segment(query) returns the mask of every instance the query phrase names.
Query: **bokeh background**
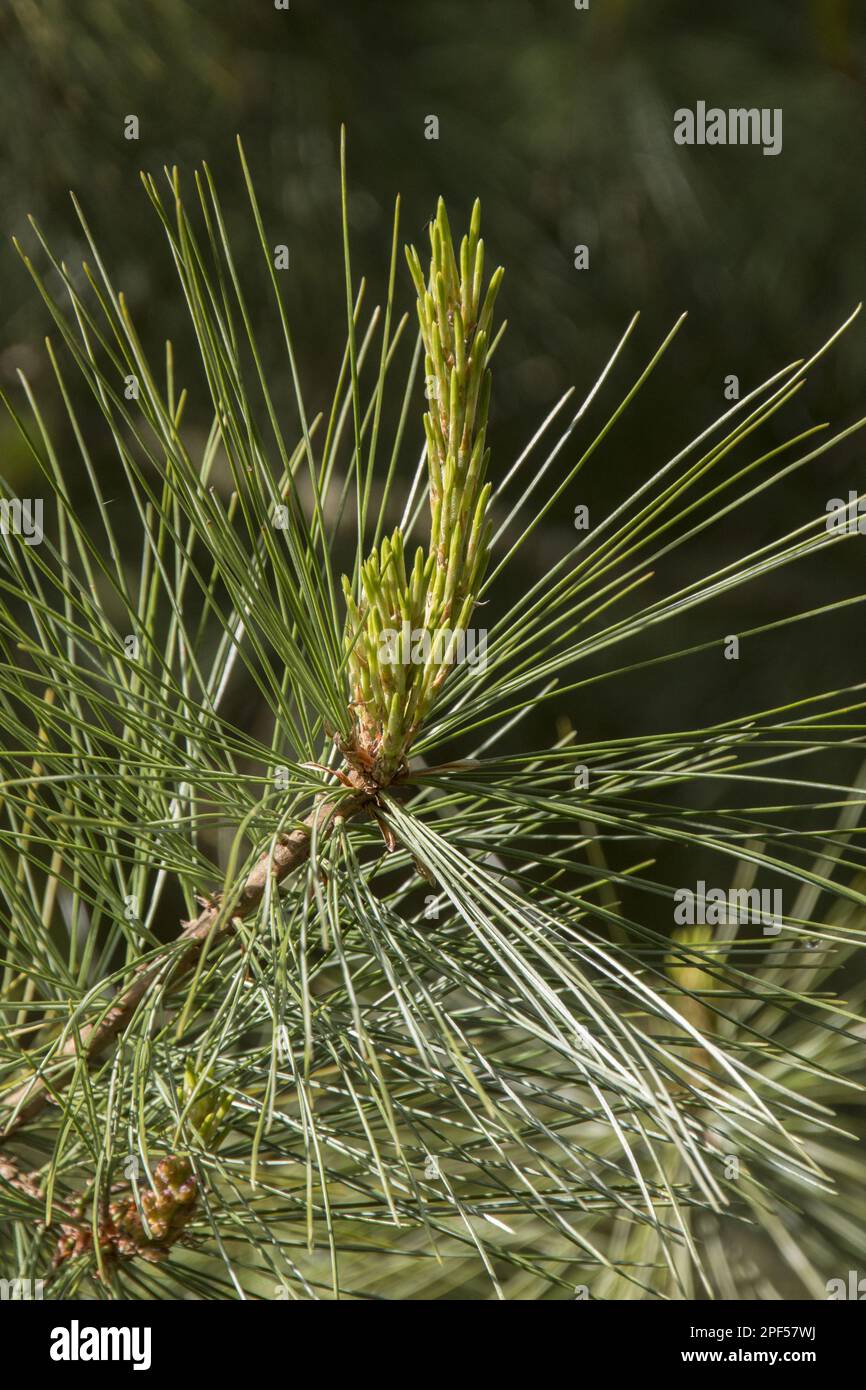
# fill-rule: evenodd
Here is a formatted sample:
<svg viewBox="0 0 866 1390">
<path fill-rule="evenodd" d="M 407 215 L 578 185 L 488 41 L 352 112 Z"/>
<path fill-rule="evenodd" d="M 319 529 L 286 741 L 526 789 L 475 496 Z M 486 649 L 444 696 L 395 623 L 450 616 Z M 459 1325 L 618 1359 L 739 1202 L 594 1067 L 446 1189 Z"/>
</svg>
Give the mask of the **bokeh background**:
<svg viewBox="0 0 866 1390">
<path fill-rule="evenodd" d="M 585 473 L 538 530 L 497 598 L 504 605 L 573 540 L 573 506 L 586 501 L 596 517 L 624 496 L 724 409 L 724 378 L 734 372 L 744 393 L 782 365 L 813 350 L 864 294 L 862 154 L 866 145 L 866 7 L 842 0 L 767 0 L 697 6 L 693 0 L 591 0 L 588 12 L 565 0 L 431 0 L 425 4 L 295 0 L 282 12 L 269 0 L 4 0 L 0 13 L 0 95 L 4 144 L 0 183 L 0 380 L 14 392 L 16 367 L 24 367 L 62 437 L 63 424 L 41 344 L 50 321 L 10 242 L 34 247 L 26 215 L 35 215 L 59 257 L 74 266 L 85 252 L 67 192 L 76 189 L 110 269 L 151 349 L 172 338 L 181 382 L 195 371 L 186 314 L 164 238 L 138 180 L 138 170 L 209 162 L 221 190 L 239 263 L 258 256 L 233 142 L 242 134 L 270 236 L 292 250 L 287 295 L 305 391 L 313 411 L 327 400 L 342 352 L 345 312 L 339 217 L 338 152 L 340 123 L 348 125 L 354 271 L 368 275 L 373 297 L 384 292 L 394 195 L 403 195 L 403 237 L 421 243 L 437 195 L 444 194 L 457 227 L 480 195 L 490 253 L 508 267 L 501 305 L 511 325 L 498 355 L 492 433 L 494 473 L 509 466 L 560 393 L 572 384 L 581 400 L 636 308 L 643 313 L 625 368 L 637 371 L 684 308 L 691 317 L 663 365 Z M 594 739 L 650 727 L 685 727 L 856 680 L 862 676 L 862 610 L 855 608 L 747 645 L 738 664 L 710 654 L 595 688 L 593 697 L 542 711 L 523 737 L 548 741 L 554 712 Z M 863 444 L 856 438 L 706 535 L 697 551 L 677 552 L 646 592 L 652 599 L 822 511 L 828 498 L 863 486 Z M 683 646 L 859 592 L 865 549 L 851 543 L 728 597 L 723 612 L 688 617 L 663 642 Z M 866 412 L 866 321 L 856 324 L 765 438 L 776 443 L 824 418 L 844 426 Z M 673 142 L 673 111 L 702 99 L 712 105 L 782 107 L 784 145 L 775 159 L 755 149 L 679 148 Z M 28 462 L 6 420 L 0 422 L 0 469 L 16 493 L 28 496 Z M 279 329 L 262 290 L 256 326 L 269 357 L 279 353 Z M 190 397 L 187 428 L 207 427 L 208 404 L 201 390 Z M 115 466 L 107 439 L 93 419 L 95 456 L 107 470 Z M 70 485 L 88 505 L 76 453 L 70 450 Z M 407 476 L 417 460 L 420 424 L 400 459 Z M 590 269 L 574 270 L 573 247 L 590 246 Z M 411 309 L 411 286 L 401 267 L 399 306 Z M 139 117 L 140 140 L 124 139 L 124 117 Z M 565 470 L 590 438 L 584 433 L 564 453 Z M 635 659 L 657 648 L 655 635 L 629 649 Z M 439 118 L 439 140 L 425 140 L 425 117 Z"/>
</svg>

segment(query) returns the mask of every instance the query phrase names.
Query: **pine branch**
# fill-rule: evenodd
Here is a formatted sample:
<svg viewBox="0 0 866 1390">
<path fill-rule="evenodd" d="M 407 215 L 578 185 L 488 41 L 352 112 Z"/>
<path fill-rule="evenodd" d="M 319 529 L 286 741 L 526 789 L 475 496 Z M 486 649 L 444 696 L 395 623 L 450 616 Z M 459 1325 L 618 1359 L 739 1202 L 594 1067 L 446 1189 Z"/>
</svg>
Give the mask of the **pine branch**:
<svg viewBox="0 0 866 1390">
<path fill-rule="evenodd" d="M 353 600 L 348 580 L 344 580 L 353 632 L 345 634 L 357 728 L 374 729 L 373 740 L 359 739 L 348 745 L 337 738 L 348 764 L 337 774 L 352 796 L 332 804 L 321 797 L 305 823 L 264 852 L 232 902 L 211 898 L 170 947 L 137 968 L 132 980 L 102 1018 L 67 1038 L 60 1049 L 61 1069 L 48 1079 L 41 1073 L 18 1087 L 4 1103 L 13 1112 L 2 1133 L 7 1139 L 25 1129 L 70 1082 L 81 1059 L 92 1069 L 126 1032 L 144 998 L 161 980 L 165 988 L 175 987 L 193 971 L 212 941 L 257 910 L 270 877 L 278 884 L 308 859 L 313 832 L 326 838 L 337 819 L 345 821 L 375 802 L 381 789 L 405 776 L 409 746 L 453 662 L 453 639 L 445 652 L 435 650 L 407 688 L 404 670 L 399 695 L 381 675 L 378 647 L 385 608 L 395 607 L 394 619 L 409 616 L 408 589 L 402 558 L 402 535 L 399 529 L 382 545 L 381 566 L 375 548 L 364 569 L 366 598 L 363 618 Z M 485 440 L 490 384 L 490 326 L 502 270 L 497 270 L 481 303 L 484 249 L 480 236 L 480 206 L 475 202 L 469 236 L 464 237 L 458 265 L 442 200 L 431 233 L 431 263 L 428 290 L 415 250 L 406 253 L 418 294 L 418 313 L 427 354 L 428 379 L 436 381 L 434 409 L 425 416 L 430 469 L 431 543 L 426 566 L 420 551 L 416 559 L 412 613 L 434 631 L 449 622 L 454 609 L 463 627 L 468 621 L 486 565 L 492 526 L 485 517 L 491 489 L 484 481 L 488 455 Z M 365 626 L 366 660 L 354 650 L 359 626 Z M 377 689 L 385 685 L 388 695 L 375 704 L 369 678 L 378 674 Z M 379 589 L 386 578 L 394 592 L 385 606 Z M 395 561 L 400 592 L 388 572 Z"/>
<path fill-rule="evenodd" d="M 864 704 L 854 686 L 680 732 L 571 737 L 542 750 L 489 751 L 542 702 L 706 650 L 719 639 L 586 673 L 579 666 L 775 570 L 841 542 L 822 517 L 651 603 L 639 585 L 669 555 L 861 426 L 802 450 L 812 431 L 726 468 L 791 397 L 828 345 L 755 388 L 616 506 L 491 624 L 485 667 L 455 661 L 451 642 L 662 361 L 675 327 L 584 449 L 559 472 L 635 321 L 572 420 L 492 534 L 493 511 L 556 417 L 557 405 L 512 467 L 489 477 L 486 437 L 495 274 L 485 295 L 478 209 L 456 255 L 442 206 L 432 224 L 430 276 L 409 252 L 421 324 L 371 543 L 367 522 L 385 382 L 400 330 L 389 333 L 395 249 L 386 315 L 365 327 L 345 252 L 349 341 L 322 443 L 304 403 L 279 281 L 245 161 L 243 170 L 286 344 L 300 435 L 284 439 L 284 403 L 267 378 L 218 197 L 207 170 L 198 181 L 205 235 L 199 242 L 172 172 L 168 207 L 147 178 L 191 311 L 214 421 L 203 452 L 186 429 L 169 348 L 164 391 L 82 218 L 91 253 L 86 293 L 52 254 L 50 284 L 26 261 L 116 449 L 142 539 L 139 569 L 124 552 L 56 352 L 49 357 L 109 545 L 88 530 L 34 392 L 23 382 L 34 425 L 12 418 L 56 505 L 57 526 L 38 549 L 11 542 L 0 551 L 0 721 L 4 734 L 0 891 L 12 927 L 3 951 L 8 1139 L 42 1115 L 39 1173 L 0 1158 L 10 1249 L 37 1270 L 46 1242 L 21 1230 L 51 1209 L 63 1291 L 114 1270 L 113 1295 L 260 1296 L 268 1272 L 305 1297 L 467 1290 L 519 1298 L 560 1293 L 593 1272 L 593 1289 L 681 1295 L 691 1282 L 711 1294 L 723 1286 L 695 1223 L 775 1219 L 784 1205 L 813 1219 L 812 1264 L 850 1243 L 851 1218 L 826 1191 L 847 1169 L 825 1119 L 849 1100 L 862 1049 L 853 1008 L 834 997 L 828 974 L 863 942 L 863 774 L 842 774 L 842 757 L 862 744 Z M 777 941 L 711 933 L 673 942 L 658 911 L 674 892 L 651 868 L 660 847 L 686 861 L 697 850 L 740 879 L 781 873 L 798 888 Z M 427 377 L 426 449 L 405 506 L 390 492 L 420 366 Z M 221 880 L 223 892 L 200 902 L 169 946 L 156 936 L 164 887 Z M 221 696 L 242 677 L 256 691 L 256 737 L 224 714 Z M 219 870 L 206 850 L 215 831 L 252 845 L 252 868 Z M 193 1216 L 212 1237 L 204 1258 L 163 1260 Z M 254 918 L 253 950 L 221 950 L 193 1010 L 209 949 Z M 406 628 L 445 642 L 401 661 L 388 640 Z M 113 1181 L 121 1161 L 139 1154 L 150 1177 L 135 1193 Z M 383 327 L 378 373 L 365 409 L 360 386 L 377 327 Z M 206 1079 L 178 1106 L 177 1080 L 194 1057 Z M 720 1172 L 719 1153 L 740 1154 L 747 1174 L 738 1190 Z M 348 564 L 343 509 L 356 488 L 359 518 Z M 227 1130 L 214 1144 L 212 1082 L 226 1098 Z M 170 1027 L 155 1006 L 186 981 Z M 312 858 L 311 868 L 288 893 L 269 892 Z M 416 551 L 412 533 L 429 513 L 429 541 Z M 405 771 L 409 749 L 428 760 L 422 775 Z M 532 496 L 512 544 L 496 549 Z M 138 656 L 120 654 L 127 632 L 140 638 Z M 334 578 L 348 571 L 345 615 Z M 59 277 L 74 313 L 52 297 Z M 119 384 L 135 374 L 135 404 Z"/>
<path fill-rule="evenodd" d="M 71 1080 L 81 1057 L 90 1069 L 96 1065 L 126 1031 L 144 997 L 163 978 L 164 987 L 175 986 L 190 974 L 214 938 L 233 931 L 236 923 L 256 912 L 270 879 L 278 884 L 308 860 L 314 831 L 319 838 L 326 838 L 337 821 L 348 821 L 371 803 L 368 790 L 359 790 L 335 803 L 323 794 L 303 825 L 279 837 L 271 850 L 264 851 L 234 898 L 227 900 L 216 894 L 194 920 L 183 923 L 179 938 L 153 960 L 138 966 L 131 982 L 99 1022 L 83 1027 L 77 1036 L 69 1037 L 60 1049 L 60 1058 L 70 1058 L 69 1064 L 48 1083 L 41 1074 L 20 1086 L 4 1102 L 13 1113 L 1 1136 L 8 1139 L 28 1126 Z M 345 776 L 347 781 L 355 775 L 350 771 Z"/>
</svg>

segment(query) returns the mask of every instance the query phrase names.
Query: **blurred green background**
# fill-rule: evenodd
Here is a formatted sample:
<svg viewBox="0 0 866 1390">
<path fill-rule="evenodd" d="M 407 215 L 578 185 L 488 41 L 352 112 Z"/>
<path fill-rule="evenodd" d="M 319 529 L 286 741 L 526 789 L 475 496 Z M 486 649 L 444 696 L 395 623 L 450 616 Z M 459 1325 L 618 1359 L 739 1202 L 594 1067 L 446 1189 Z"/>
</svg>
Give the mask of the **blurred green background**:
<svg viewBox="0 0 866 1390">
<path fill-rule="evenodd" d="M 45 411 L 63 428 L 40 339 L 50 322 L 9 241 L 12 234 L 34 247 L 25 216 L 33 212 L 59 256 L 74 266 L 85 250 L 67 193 L 76 189 L 107 263 L 156 359 L 166 336 L 176 343 L 180 382 L 196 374 L 186 314 L 164 238 L 138 180 L 138 170 L 208 160 L 218 179 L 240 265 L 257 256 L 233 139 L 242 134 L 271 240 L 291 247 L 287 296 L 309 407 L 324 405 L 340 359 L 346 317 L 339 223 L 338 150 L 340 122 L 348 126 L 354 273 L 368 275 L 374 297 L 384 292 L 394 194 L 403 197 L 402 236 L 420 243 L 440 192 L 459 228 L 479 194 L 490 253 L 508 268 L 500 307 L 511 325 L 497 356 L 492 436 L 494 476 L 505 471 L 560 393 L 573 383 L 581 400 L 636 308 L 643 319 L 606 405 L 610 409 L 683 309 L 690 320 L 650 384 L 528 546 L 497 603 L 524 589 L 573 538 L 573 507 L 585 501 L 598 518 L 725 409 L 724 378 L 734 372 L 744 393 L 782 365 L 813 350 L 864 294 L 861 153 L 866 145 L 866 8 L 841 0 L 785 0 L 698 6 L 691 0 L 595 0 L 582 12 L 569 0 L 435 0 L 422 4 L 293 0 L 287 12 L 267 0 L 137 0 L 4 0 L 0 29 L 4 154 L 0 170 L 0 379 L 9 388 L 19 365 L 45 393 Z M 557 706 L 587 737 L 695 724 L 861 678 L 860 609 L 746 644 L 739 664 L 712 653 L 596 688 L 598 695 Z M 672 558 L 645 592 L 650 599 L 823 512 L 827 499 L 863 487 L 862 443 L 856 438 Z M 661 639 L 666 648 L 728 633 L 860 591 L 864 550 L 853 543 L 738 592 L 708 614 L 693 614 Z M 866 322 L 857 324 L 764 438 L 778 442 L 825 418 L 843 426 L 865 412 Z M 783 153 L 765 158 L 758 149 L 679 148 L 673 142 L 673 112 L 700 99 L 721 106 L 782 107 Z M 27 461 L 5 420 L 0 427 L 3 473 L 20 495 L 28 493 Z M 269 355 L 279 354 L 278 326 L 263 289 L 255 323 Z M 409 432 L 401 464 L 408 475 L 421 447 L 420 418 Z M 190 400 L 187 427 L 207 426 L 207 402 L 200 390 Z M 565 471 L 592 436 L 589 430 L 571 440 L 558 465 Z M 94 421 L 96 458 L 115 468 L 107 439 Z M 548 741 L 552 711 L 545 709 L 528 737 Z M 400 264 L 399 308 L 411 309 L 410 280 Z M 574 246 L 590 246 L 590 270 L 574 269 Z M 124 116 L 140 118 L 140 140 L 124 139 Z M 439 140 L 425 140 L 425 117 L 439 117 Z M 77 486 L 79 459 L 70 449 L 70 486 Z"/>
</svg>

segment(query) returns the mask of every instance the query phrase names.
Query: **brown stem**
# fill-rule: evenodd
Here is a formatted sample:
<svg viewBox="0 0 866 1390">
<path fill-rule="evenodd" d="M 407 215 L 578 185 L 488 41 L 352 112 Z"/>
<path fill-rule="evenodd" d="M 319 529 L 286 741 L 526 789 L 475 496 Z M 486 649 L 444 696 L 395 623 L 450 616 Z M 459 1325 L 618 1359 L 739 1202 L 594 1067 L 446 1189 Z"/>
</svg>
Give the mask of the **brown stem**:
<svg viewBox="0 0 866 1390">
<path fill-rule="evenodd" d="M 143 998 L 171 962 L 169 977 L 174 984 L 193 969 L 216 926 L 219 934 L 233 930 L 234 923 L 251 915 L 262 900 L 269 876 L 278 883 L 308 859 L 314 827 L 320 836 L 328 833 L 336 819 L 348 820 L 370 803 L 371 795 L 366 787 L 335 803 L 322 795 L 302 826 L 280 837 L 272 851 L 263 853 L 238 893 L 237 900 L 229 910 L 224 902 L 216 899 L 206 905 L 195 920 L 184 923 L 178 940 L 151 962 L 137 967 L 132 979 L 99 1022 L 84 1026 L 77 1036 L 68 1038 L 59 1055 L 73 1060 L 51 1079 L 51 1089 L 39 1075 L 27 1081 L 4 1100 L 5 1107 L 18 1111 L 5 1127 L 2 1137 L 8 1138 L 30 1124 L 57 1091 L 68 1085 L 81 1049 L 89 1066 L 93 1066 L 127 1028 Z"/>
</svg>

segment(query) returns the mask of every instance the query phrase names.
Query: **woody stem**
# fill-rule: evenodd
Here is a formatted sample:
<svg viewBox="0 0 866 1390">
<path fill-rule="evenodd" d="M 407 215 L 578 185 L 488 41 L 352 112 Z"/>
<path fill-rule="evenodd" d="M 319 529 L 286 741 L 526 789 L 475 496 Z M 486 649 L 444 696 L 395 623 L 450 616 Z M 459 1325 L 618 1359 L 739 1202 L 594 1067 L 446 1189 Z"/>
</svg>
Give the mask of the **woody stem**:
<svg viewBox="0 0 866 1390">
<path fill-rule="evenodd" d="M 99 1021 L 82 1027 L 77 1036 L 69 1037 L 60 1052 L 60 1057 L 69 1059 L 48 1082 L 40 1075 L 26 1081 L 6 1099 L 5 1106 L 15 1112 L 3 1131 L 2 1138 L 9 1138 L 26 1127 L 40 1114 L 45 1105 L 69 1084 L 82 1054 L 91 1068 L 126 1031 L 144 997 L 166 972 L 172 985 L 190 973 L 213 936 L 220 937 L 234 930 L 235 923 L 250 916 L 260 904 L 269 880 L 279 883 L 308 859 L 314 829 L 320 837 L 329 833 L 337 819 L 349 820 L 369 802 L 369 793 L 360 790 L 336 802 L 323 795 L 302 825 L 279 838 L 273 848 L 263 853 L 241 887 L 234 902 L 215 901 L 206 905 L 195 919 L 184 924 L 178 938 L 152 961 L 138 965 L 130 982 Z"/>
</svg>

